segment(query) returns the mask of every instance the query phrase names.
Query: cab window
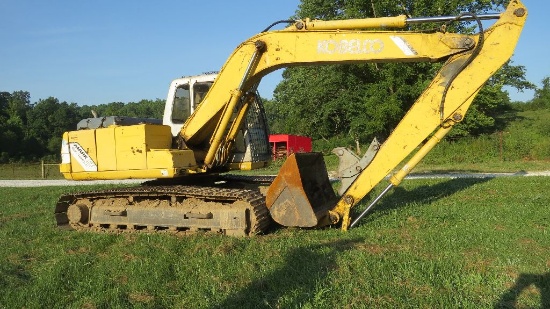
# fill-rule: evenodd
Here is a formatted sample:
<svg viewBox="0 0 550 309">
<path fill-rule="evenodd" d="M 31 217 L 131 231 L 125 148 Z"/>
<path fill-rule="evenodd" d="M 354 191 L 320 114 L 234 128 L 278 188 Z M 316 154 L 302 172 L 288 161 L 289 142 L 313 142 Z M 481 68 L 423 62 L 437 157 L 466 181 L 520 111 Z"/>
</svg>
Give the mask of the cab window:
<svg viewBox="0 0 550 309">
<path fill-rule="evenodd" d="M 190 94 L 189 85 L 185 84 L 178 87 L 176 90 L 175 96 L 173 101 L 172 112 L 172 123 L 183 123 L 189 117 L 191 112 L 190 99 Z"/>
<path fill-rule="evenodd" d="M 196 108 L 202 101 L 206 95 L 206 94 L 210 88 L 212 86 L 213 82 L 198 82 L 193 85 L 193 93 L 194 97 L 193 104 L 193 110 L 197 109 Z"/>
</svg>

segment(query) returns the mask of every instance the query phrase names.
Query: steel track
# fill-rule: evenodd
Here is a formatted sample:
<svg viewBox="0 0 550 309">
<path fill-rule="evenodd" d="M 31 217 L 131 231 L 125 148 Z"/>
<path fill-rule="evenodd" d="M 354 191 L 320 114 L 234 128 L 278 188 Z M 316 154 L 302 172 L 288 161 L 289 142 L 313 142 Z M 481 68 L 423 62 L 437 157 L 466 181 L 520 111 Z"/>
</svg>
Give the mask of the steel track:
<svg viewBox="0 0 550 309">
<path fill-rule="evenodd" d="M 265 204 L 265 197 L 257 190 L 247 190 L 240 188 L 234 188 L 207 186 L 169 185 L 150 185 L 70 194 L 61 196 L 56 206 L 55 215 L 58 226 L 80 230 L 115 232 L 161 232 L 186 233 L 200 231 L 208 231 L 223 234 L 241 236 L 249 236 L 265 232 L 272 222 Z"/>
</svg>

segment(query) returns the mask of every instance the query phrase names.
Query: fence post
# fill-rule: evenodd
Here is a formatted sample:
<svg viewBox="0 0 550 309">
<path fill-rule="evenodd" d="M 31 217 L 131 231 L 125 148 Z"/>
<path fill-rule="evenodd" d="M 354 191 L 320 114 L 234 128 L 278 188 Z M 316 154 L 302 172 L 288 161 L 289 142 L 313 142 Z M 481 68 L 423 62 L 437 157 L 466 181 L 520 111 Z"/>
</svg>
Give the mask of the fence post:
<svg viewBox="0 0 550 309">
<path fill-rule="evenodd" d="M 42 179 L 45 179 L 45 169 L 44 160 L 41 160 L 41 169 Z"/>
</svg>

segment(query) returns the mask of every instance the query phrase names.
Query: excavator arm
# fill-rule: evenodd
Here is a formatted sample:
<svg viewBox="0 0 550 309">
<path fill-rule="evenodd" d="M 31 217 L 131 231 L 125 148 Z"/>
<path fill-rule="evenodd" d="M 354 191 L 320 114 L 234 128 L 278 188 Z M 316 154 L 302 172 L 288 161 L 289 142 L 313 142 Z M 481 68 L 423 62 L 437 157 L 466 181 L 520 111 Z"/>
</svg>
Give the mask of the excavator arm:
<svg viewBox="0 0 550 309">
<path fill-rule="evenodd" d="M 263 76 L 277 69 L 291 66 L 339 63 L 376 62 L 444 62 L 442 68 L 381 147 L 371 163 L 362 171 L 336 204 L 327 207 L 325 198 L 312 203 L 312 198 L 296 198 L 300 191 L 314 190 L 309 195 L 315 195 L 315 189 L 295 188 L 308 186 L 306 182 L 294 184 L 285 177 L 285 165 L 268 191 L 266 203 L 274 220 L 286 226 L 321 226 L 339 223 L 345 231 L 350 225 L 350 210 L 428 137 L 433 136 L 399 172 L 391 177 L 390 184 L 383 194 L 389 191 L 392 186 L 396 186 L 454 125 L 462 120 L 476 95 L 489 78 L 511 57 L 526 19 L 527 11 L 520 1 L 512 0 L 506 11 L 501 14 L 477 17 L 474 13 L 448 19 L 468 18 L 476 20 L 481 29 L 481 19 L 498 18 L 494 25 L 476 35 L 470 35 L 440 32 L 427 33 L 404 31 L 380 31 L 371 29 L 401 27 L 407 26 L 407 18 L 403 16 L 389 18 L 335 21 L 318 21 L 302 20 L 283 30 L 261 33 L 242 43 L 227 60 L 213 86 L 202 103 L 181 129 L 181 135 L 188 146 L 208 145 L 203 163 L 207 168 L 226 163 L 223 153 L 227 153 L 234 137 L 230 128 L 239 127 L 239 120 L 245 112 L 249 96 L 255 89 Z M 316 220 L 301 220 L 303 209 L 310 213 L 305 216 Z M 291 166 L 289 174 L 300 174 L 299 168 Z M 298 201 L 304 200 L 306 205 L 300 205 Z"/>
<path fill-rule="evenodd" d="M 428 87 L 411 108 L 386 141 L 380 148 L 373 161 L 361 173 L 356 180 L 344 194 L 332 211 L 334 215 L 342 218 L 342 229 L 346 230 L 350 224 L 349 209 L 354 206 L 379 183 L 402 161 L 426 139 L 432 136 L 399 171 L 390 177 L 390 183 L 386 188 L 367 208 L 362 214 L 351 223 L 352 227 L 391 188 L 400 184 L 403 179 L 430 150 L 446 135 L 455 124 L 463 120 L 466 113 L 478 92 L 486 82 L 512 55 L 526 19 L 527 12 L 524 6 L 518 1 L 511 1 L 508 8 L 494 25 L 476 38 L 476 48 L 465 53 L 458 54 L 450 57 Z"/>
</svg>

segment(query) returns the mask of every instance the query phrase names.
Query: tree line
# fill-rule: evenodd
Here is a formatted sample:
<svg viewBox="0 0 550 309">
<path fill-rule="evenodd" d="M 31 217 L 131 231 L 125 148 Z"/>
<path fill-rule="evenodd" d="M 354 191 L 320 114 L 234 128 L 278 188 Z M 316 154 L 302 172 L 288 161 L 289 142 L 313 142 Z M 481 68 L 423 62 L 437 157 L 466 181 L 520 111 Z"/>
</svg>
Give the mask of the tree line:
<svg viewBox="0 0 550 309">
<path fill-rule="evenodd" d="M 29 91 L 0 92 L 0 163 L 19 161 L 33 161 L 44 159 L 54 162 L 58 162 L 62 133 L 68 131 L 75 130 L 78 122 L 83 119 L 92 117 L 92 110 L 103 116 L 113 115 L 134 117 L 162 119 L 165 101 L 160 99 L 126 103 L 116 102 L 92 106 L 63 102 L 54 97 L 50 97 L 31 104 Z M 320 107 L 307 111 L 289 106 L 275 99 L 264 99 L 268 121 L 272 133 L 288 133 L 311 136 L 325 148 L 316 150 L 330 150 L 332 146 L 352 145 L 356 142 L 348 132 L 355 126 L 363 126 L 365 137 L 375 136 L 379 138 L 388 132 L 390 125 L 384 122 L 392 121 L 393 114 L 398 115 L 405 112 L 396 106 L 385 106 L 387 101 L 377 105 L 381 110 L 368 110 L 368 101 L 361 104 L 353 101 L 347 102 L 344 94 L 337 102 L 329 102 L 335 105 Z M 510 102 L 508 94 L 495 84 L 506 72 L 500 72 L 484 87 L 472 108 L 474 112 L 470 112 L 454 137 L 474 136 L 501 130 L 514 117 L 503 117 L 511 111 L 518 110 L 529 110 L 550 109 L 550 76 L 542 79 L 542 87 L 535 89 L 534 98 L 527 102 Z M 352 112 L 356 117 L 346 117 L 345 112 L 341 119 L 324 122 L 318 118 L 318 109 L 332 110 L 333 115 L 339 115 L 343 107 L 351 109 L 354 105 L 358 109 Z M 320 89 L 310 89 L 308 95 L 324 100 L 330 97 L 319 94 Z M 301 93 L 292 95 L 284 94 L 292 101 L 301 98 Z M 333 85 L 338 87 L 338 78 L 334 77 L 325 86 Z M 393 113 L 385 115 L 386 109 L 395 109 Z M 283 88 L 279 85 L 276 91 L 280 96 Z M 294 113 L 304 112 L 298 118 L 294 118 Z M 360 112 L 360 107 L 367 109 L 365 115 Z"/>
<path fill-rule="evenodd" d="M 62 102 L 53 96 L 34 103 L 30 103 L 30 93 L 26 91 L 15 91 L 13 92 L 0 92 L 0 163 L 19 161 L 35 161 L 41 159 L 57 162 L 59 156 L 62 134 L 67 131 L 75 130 L 78 122 L 82 119 L 92 117 L 92 109 L 102 116 L 115 115 L 137 117 L 157 118 L 161 119 L 165 101 L 160 99 L 152 100 L 142 100 L 138 102 L 123 103 L 119 102 L 90 106 L 86 105 L 80 106 L 75 103 Z"/>
</svg>

